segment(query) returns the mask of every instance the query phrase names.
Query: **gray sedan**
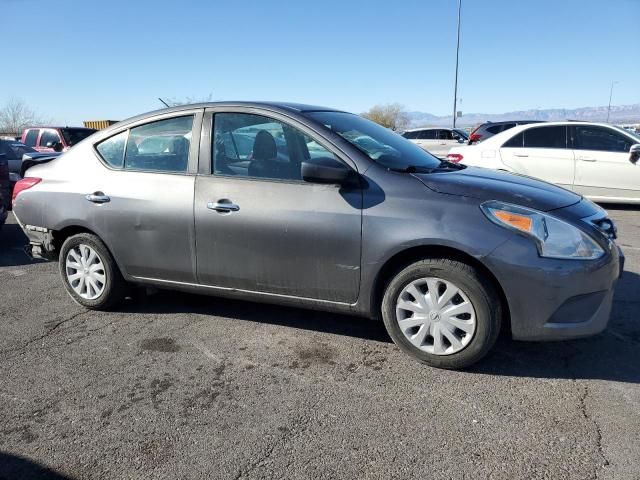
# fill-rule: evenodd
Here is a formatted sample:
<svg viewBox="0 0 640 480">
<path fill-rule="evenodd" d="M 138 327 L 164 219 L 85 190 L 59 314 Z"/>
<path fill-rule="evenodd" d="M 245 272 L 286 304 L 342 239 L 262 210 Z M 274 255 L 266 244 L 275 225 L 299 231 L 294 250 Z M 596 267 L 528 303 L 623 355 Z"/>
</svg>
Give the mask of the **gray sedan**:
<svg viewBox="0 0 640 480">
<path fill-rule="evenodd" d="M 545 340 L 574 338 L 598 333 L 607 326 L 615 287 L 624 259 L 615 242 L 615 227 L 602 208 L 570 191 L 530 178 L 440 161 L 404 138 L 357 115 L 320 107 L 279 103 L 213 103 L 176 107 L 135 117 L 98 132 L 58 158 L 31 168 L 16 186 L 14 212 L 29 239 L 31 254 L 59 261 L 62 281 L 72 299 L 92 310 L 112 308 L 125 297 L 132 285 L 144 285 L 356 314 L 383 320 L 392 339 L 407 353 L 431 366 L 460 369 L 475 363 L 491 349 L 503 324 L 517 340 Z"/>
</svg>

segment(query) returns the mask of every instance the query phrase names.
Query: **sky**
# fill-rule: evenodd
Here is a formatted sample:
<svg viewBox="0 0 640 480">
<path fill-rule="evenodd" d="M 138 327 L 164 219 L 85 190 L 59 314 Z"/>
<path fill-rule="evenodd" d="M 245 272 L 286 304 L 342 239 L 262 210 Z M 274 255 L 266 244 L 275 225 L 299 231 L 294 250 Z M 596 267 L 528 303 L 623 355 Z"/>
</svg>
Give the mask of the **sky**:
<svg viewBox="0 0 640 480">
<path fill-rule="evenodd" d="M 14 39 L 3 48 L 7 70 L 0 68 L 0 106 L 10 98 L 19 98 L 44 117 L 69 125 L 92 119 L 119 119 L 163 107 L 157 99 L 280 100 L 328 106 L 358 113 L 380 103 L 401 103 L 407 110 L 449 115 L 453 108 L 457 10 L 457 0 L 312 0 L 224 0 L 99 0 L 0 0 L 3 39 Z M 458 109 L 464 112 L 496 113 L 539 108 L 569 108 L 608 105 L 611 82 L 615 81 L 613 105 L 640 104 L 640 0 L 462 0 L 462 10 Z M 8 58 L 11 47 L 16 51 L 14 62 Z"/>
</svg>

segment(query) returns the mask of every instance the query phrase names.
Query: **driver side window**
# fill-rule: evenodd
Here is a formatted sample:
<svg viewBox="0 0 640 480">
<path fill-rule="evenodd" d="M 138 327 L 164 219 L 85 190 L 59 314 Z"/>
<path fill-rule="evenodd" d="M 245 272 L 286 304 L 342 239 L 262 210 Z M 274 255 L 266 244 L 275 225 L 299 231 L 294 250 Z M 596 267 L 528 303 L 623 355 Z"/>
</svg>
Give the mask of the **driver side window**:
<svg viewBox="0 0 640 480">
<path fill-rule="evenodd" d="M 292 181 L 302 181 L 301 168 L 302 162 L 309 162 L 316 158 L 331 158 L 338 160 L 334 155 L 308 135 L 289 125 L 272 118 L 259 115 L 242 113 L 219 113 L 214 115 L 214 123 L 212 139 L 212 174 L 217 175 Z"/>
<path fill-rule="evenodd" d="M 602 127 L 586 126 L 576 126 L 575 144 L 574 149 L 581 150 L 587 150 L 628 153 L 633 142 L 626 137 L 610 129 Z"/>
</svg>

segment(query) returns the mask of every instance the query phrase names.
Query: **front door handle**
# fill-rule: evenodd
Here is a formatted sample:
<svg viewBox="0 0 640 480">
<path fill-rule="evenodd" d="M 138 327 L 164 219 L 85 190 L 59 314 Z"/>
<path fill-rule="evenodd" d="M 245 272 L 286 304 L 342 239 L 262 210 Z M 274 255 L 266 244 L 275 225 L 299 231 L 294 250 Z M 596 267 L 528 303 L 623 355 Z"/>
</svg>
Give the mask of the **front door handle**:
<svg viewBox="0 0 640 480">
<path fill-rule="evenodd" d="M 228 202 L 207 202 L 207 208 L 214 211 L 226 213 L 239 211 L 240 207 L 238 205 Z"/>
<path fill-rule="evenodd" d="M 101 204 L 110 202 L 110 197 L 101 192 L 98 191 L 91 194 L 86 194 L 85 199 L 93 203 Z"/>
<path fill-rule="evenodd" d="M 596 162 L 596 159 L 592 157 L 580 156 L 577 158 L 582 161 L 589 162 Z"/>
</svg>

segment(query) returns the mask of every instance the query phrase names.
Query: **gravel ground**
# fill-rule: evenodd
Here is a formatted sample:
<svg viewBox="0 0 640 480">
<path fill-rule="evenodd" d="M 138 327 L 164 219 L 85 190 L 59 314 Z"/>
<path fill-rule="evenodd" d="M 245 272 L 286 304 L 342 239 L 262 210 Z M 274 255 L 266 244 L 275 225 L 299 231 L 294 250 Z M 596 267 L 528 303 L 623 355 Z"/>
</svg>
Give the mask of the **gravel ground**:
<svg viewBox="0 0 640 480">
<path fill-rule="evenodd" d="M 25 479 L 328 478 L 506 478 L 602 478 L 617 479 L 640 478 L 640 300 L 640 221 L 637 208 L 608 207 L 619 226 L 621 244 L 627 256 L 626 273 L 619 284 L 610 327 L 605 333 L 587 340 L 555 343 L 518 343 L 502 337 L 491 355 L 471 371 L 453 372 L 423 367 L 395 349 L 381 324 L 360 318 L 167 292 L 139 296 L 112 313 L 89 312 L 75 304 L 63 290 L 55 264 L 30 262 L 20 250 L 25 240 L 12 217 L 0 235 L 0 478 Z"/>
</svg>

